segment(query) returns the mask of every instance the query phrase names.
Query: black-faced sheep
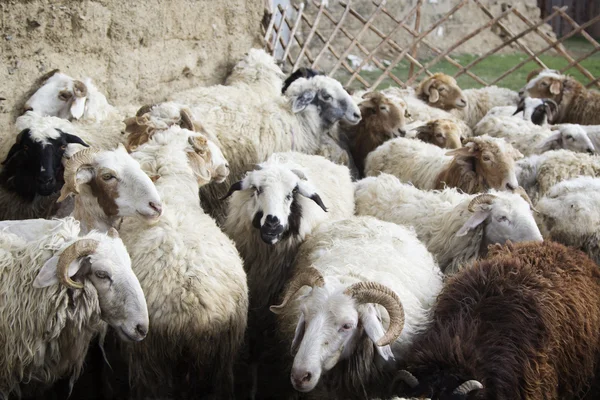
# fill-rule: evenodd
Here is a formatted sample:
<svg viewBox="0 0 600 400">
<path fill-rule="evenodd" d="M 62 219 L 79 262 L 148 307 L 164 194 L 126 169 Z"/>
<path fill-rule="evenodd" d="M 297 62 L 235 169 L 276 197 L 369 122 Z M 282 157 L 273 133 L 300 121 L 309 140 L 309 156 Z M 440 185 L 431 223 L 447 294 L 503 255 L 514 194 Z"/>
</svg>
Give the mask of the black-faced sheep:
<svg viewBox="0 0 600 400">
<path fill-rule="evenodd" d="M 426 396 L 441 400 L 460 399 L 577 399 L 585 397 L 600 361 L 600 268 L 581 252 L 553 242 L 514 244 L 492 248 L 488 258 L 475 263 L 448 280 L 432 310 L 430 321 L 411 347 L 406 368 L 399 376 L 399 391 L 414 396 Z M 589 393 L 591 399 L 598 393 Z"/>
</svg>

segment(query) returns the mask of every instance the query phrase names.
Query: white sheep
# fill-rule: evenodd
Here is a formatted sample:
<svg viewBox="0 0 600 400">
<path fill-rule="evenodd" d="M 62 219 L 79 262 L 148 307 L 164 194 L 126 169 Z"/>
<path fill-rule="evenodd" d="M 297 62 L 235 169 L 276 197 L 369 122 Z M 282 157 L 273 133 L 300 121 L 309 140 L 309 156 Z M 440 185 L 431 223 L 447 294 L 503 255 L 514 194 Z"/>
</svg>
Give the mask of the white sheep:
<svg viewBox="0 0 600 400">
<path fill-rule="evenodd" d="M 502 139 L 492 138 L 488 136 L 482 136 L 469 139 L 464 143 L 464 147 L 449 151 L 428 143 L 406 138 L 399 138 L 388 141 L 380 146 L 367 157 L 365 169 L 365 176 L 375 176 L 381 173 L 389 173 L 396 176 L 404 182 L 412 182 L 416 187 L 427 190 L 447 187 L 456 187 L 468 193 L 476 193 L 491 188 L 502 190 L 514 190 L 519 186 L 515 172 L 515 160 L 523 156 Z"/>
<path fill-rule="evenodd" d="M 553 130 L 548 127 L 537 125 L 527 120 L 511 116 L 494 116 L 486 115 L 475 127 L 473 131 L 474 136 L 488 135 L 493 137 L 502 138 L 508 142 L 516 149 L 526 156 L 545 152 L 551 150 L 565 149 L 577 152 L 586 152 L 591 154 L 595 153 L 595 147 L 585 131 L 579 125 L 569 124 L 562 125 Z"/>
<path fill-rule="evenodd" d="M 470 195 L 459 192 L 455 189 L 446 189 L 442 191 L 426 191 L 420 190 L 409 184 L 401 183 L 396 177 L 386 174 L 375 177 L 366 178 L 356 183 L 356 215 L 369 215 L 402 225 L 411 226 L 416 230 L 418 236 L 436 257 L 442 271 L 448 274 L 456 273 L 464 265 L 484 255 L 489 244 L 504 243 L 508 240 L 515 242 L 543 239 L 533 217 L 528 202 L 517 194 L 495 191 L 477 195 Z"/>
<path fill-rule="evenodd" d="M 289 347 L 294 357 L 290 372 L 293 388 L 313 398 L 392 398 L 390 383 L 397 370 L 396 365 L 407 355 L 412 340 L 426 319 L 427 312 L 442 287 L 441 274 L 433 257 L 410 229 L 370 217 L 354 217 L 344 220 L 327 222 L 319 226 L 301 246 L 294 273 L 280 305 L 271 307 L 278 315 L 279 332 L 283 343 Z M 304 286 L 312 287 L 311 291 L 301 290 Z"/>
<path fill-rule="evenodd" d="M 553 121 L 557 111 L 558 106 L 553 100 L 528 97 L 524 97 L 520 99 L 518 106 L 508 105 L 510 106 L 498 106 L 491 109 L 485 116 L 516 116 L 525 120 L 530 121 L 537 125 L 544 126 L 548 125 L 552 121 Z"/>
<path fill-rule="evenodd" d="M 463 90 L 463 94 L 467 104 L 465 108 L 451 110 L 450 113 L 456 118 L 464 120 L 469 127 L 474 128 L 477 123 L 494 107 L 498 106 L 517 105 L 519 98 L 518 93 L 512 90 L 495 86 L 483 87 L 485 88 Z"/>
<path fill-rule="evenodd" d="M 158 177 L 155 183 L 163 203 L 163 216 L 152 225 L 139 218 L 130 218 L 123 221 L 120 233 L 131 254 L 132 266 L 146 294 L 152 330 L 145 342 L 138 346 L 128 346 L 127 352 L 134 391 L 139 395 L 189 397 L 207 391 L 214 394 L 216 398 L 231 398 L 233 390 L 233 365 L 242 344 L 247 321 L 248 301 L 246 278 L 241 259 L 233 243 L 217 226 L 214 220 L 202 211 L 198 199 L 198 187 L 212 180 L 211 167 L 204 157 L 210 152 L 206 138 L 200 134 L 174 126 L 167 130 L 157 132 L 131 155 L 147 174 Z"/>
<path fill-rule="evenodd" d="M 105 234 L 94 231 L 80 237 L 79 223 L 71 217 L 61 220 L 37 220 L 0 222 L 0 281 L 2 285 L 0 307 L 0 398 L 9 398 L 9 394 L 21 395 L 25 391 L 50 384 L 62 377 L 71 377 L 71 386 L 81 371 L 90 342 L 94 336 L 105 330 L 107 323 L 112 326 L 121 338 L 128 341 L 141 341 L 148 332 L 148 314 L 143 292 L 131 268 L 131 262 L 125 247 L 114 228 Z"/>
<path fill-rule="evenodd" d="M 587 253 L 596 263 L 600 264 L 600 178 L 583 176 L 561 182 L 553 186 L 537 203 L 536 208 L 539 212 L 538 220 L 543 235 L 548 239 L 578 248 Z"/>
</svg>

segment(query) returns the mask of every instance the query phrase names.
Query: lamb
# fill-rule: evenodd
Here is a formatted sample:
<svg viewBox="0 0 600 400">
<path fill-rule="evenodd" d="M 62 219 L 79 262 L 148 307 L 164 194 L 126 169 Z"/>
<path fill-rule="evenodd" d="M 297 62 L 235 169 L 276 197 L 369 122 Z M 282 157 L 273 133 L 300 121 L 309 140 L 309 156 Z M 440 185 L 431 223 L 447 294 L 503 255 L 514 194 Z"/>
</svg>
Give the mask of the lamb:
<svg viewBox="0 0 600 400">
<path fill-rule="evenodd" d="M 600 334 L 600 270 L 583 252 L 552 242 L 498 245 L 491 251 L 487 259 L 476 262 L 447 281 L 433 308 L 425 330 L 415 338 L 411 348 L 406 370 L 399 374 L 397 393 L 414 397 L 427 396 L 439 399 L 542 399 L 546 400 L 596 398 L 598 393 L 590 390 L 590 383 L 598 371 Z"/>
<path fill-rule="evenodd" d="M 596 151 L 594 145 L 588 136 L 585 130 L 578 125 L 568 124 L 558 126 L 558 129 L 552 130 L 547 127 L 536 125 L 532 122 L 514 117 L 496 116 L 486 116 L 476 125 L 473 131 L 475 136 L 486 135 L 494 137 L 503 138 L 525 156 L 541 153 L 551 150 L 565 149 L 577 152 L 586 152 L 593 155 Z"/>
<path fill-rule="evenodd" d="M 453 119 L 438 119 L 429 121 L 423 125 L 419 126 L 412 131 L 407 133 L 405 137 L 413 137 L 427 143 L 432 144 L 441 148 L 454 149 L 462 147 L 462 141 L 468 139 L 463 135 L 463 131 L 459 125 Z"/>
<path fill-rule="evenodd" d="M 353 217 L 343 220 L 326 222 L 318 227 L 302 245 L 296 262 L 294 276 L 290 282 L 280 305 L 272 306 L 271 310 L 278 314 L 279 334 L 294 356 L 290 374 L 293 388 L 315 399 L 344 399 L 391 398 L 390 384 L 396 367 L 407 355 L 408 348 L 442 287 L 441 274 L 433 258 L 412 230 L 370 217 Z M 311 292 L 300 291 L 305 286 L 311 286 Z"/>
<path fill-rule="evenodd" d="M 538 221 L 544 236 L 549 239 L 566 245 L 575 247 L 585 252 L 591 259 L 600 265 L 600 215 L 599 211 L 600 203 L 600 179 L 583 176 L 561 182 L 553 186 L 539 201 L 536 206 L 539 213 Z"/>
<path fill-rule="evenodd" d="M 141 219 L 126 218 L 121 225 L 120 233 L 130 253 L 133 268 L 146 295 L 152 331 L 141 345 L 127 347 L 125 354 L 130 361 L 130 378 L 136 398 L 147 396 L 185 398 L 211 395 L 219 399 L 233 398 L 233 365 L 242 344 L 247 321 L 248 301 L 246 278 L 241 260 L 233 242 L 218 228 L 214 220 L 204 213 L 198 202 L 198 188 L 212 180 L 210 166 L 203 157 L 209 153 L 207 139 L 201 134 L 172 125 L 168 130 L 156 132 L 147 142 L 140 146 L 131 154 L 149 176 L 159 176 L 155 183 L 163 203 L 163 215 L 152 225 Z"/>
<path fill-rule="evenodd" d="M 205 107 L 190 107 L 194 121 L 201 122 L 205 129 L 216 134 L 222 151 L 229 163 L 230 174 L 226 185 L 207 185 L 201 189 L 200 196 L 204 208 L 221 225 L 225 218 L 225 203 L 220 201 L 230 185 L 238 180 L 254 165 L 263 161 L 274 152 L 295 151 L 311 154 L 318 152 L 323 132 L 331 130 L 340 119 L 354 125 L 360 121 L 360 111 L 338 81 L 324 76 L 317 76 L 310 79 L 301 78 L 292 83 L 284 96 L 279 96 L 258 105 L 247 105 L 241 108 L 235 108 L 230 106 L 202 111 Z"/>
<path fill-rule="evenodd" d="M 148 333 L 148 313 L 145 299 L 139 282 L 131 268 L 131 262 L 125 247 L 114 228 L 105 234 L 94 231 L 80 237 L 79 223 L 72 218 L 59 220 L 0 221 L 0 281 L 3 286 L 0 307 L 0 397 L 27 395 L 26 390 L 41 389 L 62 377 L 70 376 L 72 384 L 81 371 L 88 346 L 93 337 L 106 329 L 106 322 L 113 327 L 121 339 L 128 341 L 141 341 Z"/>
<path fill-rule="evenodd" d="M 365 178 L 355 184 L 356 214 L 373 216 L 386 221 L 413 227 L 419 238 L 436 258 L 444 274 L 455 274 L 461 267 L 485 255 L 488 245 L 498 243 L 542 240 L 542 236 L 536 224 L 526 197 L 522 198 L 519 194 L 496 191 L 475 195 L 460 193 L 455 189 L 449 188 L 442 191 L 422 191 L 409 184 L 401 183 L 396 177 L 386 174 L 380 176 Z"/>
<path fill-rule="evenodd" d="M 585 125 L 595 125 L 600 124 L 600 92 L 586 89 L 582 84 L 572 77 L 561 74 L 553 70 L 544 70 L 528 82 L 524 89 L 523 95 L 538 98 L 547 98 L 555 101 L 558 106 L 557 114 L 553 122 L 556 123 L 571 123 Z"/>
<path fill-rule="evenodd" d="M 354 213 L 354 200 L 353 187 L 348 170 L 345 166 L 336 165 L 320 156 L 289 152 L 274 154 L 263 163 L 258 165 L 259 170 L 249 171 L 242 180 L 232 185 L 227 195 L 231 195 L 228 205 L 228 211 L 223 230 L 233 239 L 244 261 L 251 301 L 248 332 L 249 356 L 260 377 L 271 363 L 266 352 L 274 327 L 274 320 L 268 310 L 268 306 L 274 303 L 291 275 L 291 267 L 299 246 L 314 229 L 324 221 L 351 217 Z M 259 392 L 263 390 L 261 385 L 255 389 Z"/>
<path fill-rule="evenodd" d="M 367 176 L 375 176 L 381 173 L 389 173 L 396 176 L 405 182 L 411 182 L 417 187 L 424 190 L 439 189 L 446 187 L 456 187 L 467 193 L 478 193 L 491 188 L 499 190 L 514 190 L 519 186 L 515 171 L 515 160 L 522 157 L 520 153 L 502 139 L 492 138 L 487 135 L 466 140 L 463 148 L 447 151 L 431 144 L 407 138 L 399 138 L 388 141 L 367 156 L 365 171 Z"/>
<path fill-rule="evenodd" d="M 364 173 L 364 164 L 367 155 L 387 140 L 406 135 L 404 128 L 406 122 L 407 112 L 406 107 L 402 108 L 383 94 L 379 92 L 367 92 L 362 97 L 363 101 L 359 105 L 361 116 L 361 121 L 356 125 L 347 127 L 345 133 L 350 143 L 350 152 L 361 177 Z"/>
<path fill-rule="evenodd" d="M 66 215 L 71 211 L 71 205 L 66 205 L 62 208 L 56 203 L 58 192 L 64 183 L 62 159 L 66 149 L 70 144 L 88 145 L 78 137 L 44 124 L 39 124 L 29 129 L 24 129 L 17 136 L 15 141 L 3 162 L 0 171 L 0 220 L 17 220 L 49 217 L 58 213 Z"/>
</svg>

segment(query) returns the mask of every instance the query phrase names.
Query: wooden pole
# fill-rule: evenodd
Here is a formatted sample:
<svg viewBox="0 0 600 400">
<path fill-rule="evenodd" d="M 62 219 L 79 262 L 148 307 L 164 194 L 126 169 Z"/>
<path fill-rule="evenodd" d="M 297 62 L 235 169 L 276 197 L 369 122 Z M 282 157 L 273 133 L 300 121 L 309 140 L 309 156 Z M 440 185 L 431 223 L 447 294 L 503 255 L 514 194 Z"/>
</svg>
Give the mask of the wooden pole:
<svg viewBox="0 0 600 400">
<path fill-rule="evenodd" d="M 304 9 L 304 3 L 301 3 L 298 11 L 296 12 L 298 13 L 297 18 L 294 24 L 290 34 L 290 40 L 287 47 L 286 46 L 285 51 L 282 59 L 284 62 L 289 55 L 290 51 L 290 50 L 293 44 L 293 41 L 296 35 L 296 33 L 300 25 L 302 19 L 301 17 L 303 13 Z"/>
<path fill-rule="evenodd" d="M 422 0 L 418 0 L 417 5 L 417 10 L 416 12 L 414 30 L 418 33 L 420 29 L 421 15 L 421 10 Z M 411 62 L 409 70 L 408 78 L 412 77 L 414 73 L 414 64 L 412 63 Z M 416 58 L 417 54 L 418 44 L 415 44 L 415 45 L 412 50 L 412 54 L 411 54 L 413 58 Z M 402 25 L 403 23 L 405 21 L 402 21 Z"/>
<path fill-rule="evenodd" d="M 312 27 L 296 60 L 293 66 L 292 70 L 296 70 L 299 66 L 303 56 L 307 49 L 317 29 L 319 21 L 323 13 L 325 6 L 323 2 L 320 7 Z"/>
<path fill-rule="evenodd" d="M 350 8 L 350 0 L 349 0 L 341 17 L 337 24 L 335 26 L 334 30 L 327 41 L 326 41 L 324 46 L 318 54 L 313 62 L 311 67 L 314 68 L 317 66 L 318 61 L 320 58 L 328 48 L 332 47 L 331 44 L 333 40 L 337 34 L 340 28 L 349 12 Z"/>
</svg>

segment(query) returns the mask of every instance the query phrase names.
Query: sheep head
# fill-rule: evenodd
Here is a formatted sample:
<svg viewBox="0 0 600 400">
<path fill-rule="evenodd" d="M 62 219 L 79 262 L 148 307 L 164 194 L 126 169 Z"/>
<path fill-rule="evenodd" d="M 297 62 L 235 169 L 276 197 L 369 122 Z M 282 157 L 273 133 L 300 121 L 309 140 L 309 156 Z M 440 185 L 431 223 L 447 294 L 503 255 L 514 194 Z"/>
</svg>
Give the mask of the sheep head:
<svg viewBox="0 0 600 400">
<path fill-rule="evenodd" d="M 560 124 L 557 129 L 552 131 L 553 133 L 539 144 L 538 148 L 540 152 L 563 149 L 569 150 L 575 152 L 586 153 L 593 155 L 596 151 L 595 147 L 585 130 L 580 125 L 574 124 Z"/>
<path fill-rule="evenodd" d="M 85 83 L 55 70 L 51 75 L 47 77 L 41 85 L 26 102 L 24 107 L 24 111 L 32 111 L 43 116 L 53 116 L 65 119 L 80 119 L 84 114 L 88 92 L 88 88 Z"/>
<path fill-rule="evenodd" d="M 244 207 L 248 218 L 265 243 L 273 245 L 291 235 L 297 235 L 301 232 L 302 217 L 303 213 L 322 213 L 328 211 L 316 189 L 311 183 L 310 179 L 300 167 L 274 161 L 268 161 L 259 165 L 257 170 L 248 172 L 242 180 L 233 184 L 223 199 L 233 195 L 232 203 L 237 207 Z"/>
<path fill-rule="evenodd" d="M 545 98 L 553 100 L 555 103 L 560 105 L 562 98 L 563 85 L 566 77 L 553 70 L 544 70 L 528 81 L 521 95 L 536 98 Z"/>
<path fill-rule="evenodd" d="M 112 326 L 123 340 L 132 341 L 141 341 L 147 335 L 149 322 L 147 306 L 141 286 L 131 267 L 131 261 L 126 248 L 115 230 L 111 228 L 107 234 L 93 233 L 84 238 L 77 240 L 61 251 L 60 255 L 55 255 L 46 261 L 40 270 L 33 283 L 34 288 L 44 288 L 60 283 L 69 288 L 77 290 L 86 288 L 83 282 L 88 281 L 93 285 L 97 294 L 103 320 Z"/>
<path fill-rule="evenodd" d="M 402 304 L 397 294 L 386 286 L 376 282 L 360 282 L 346 286 L 335 280 L 326 280 L 315 268 L 309 267 L 300 272 L 291 280 L 281 305 L 271 307 L 272 312 L 280 313 L 303 286 L 311 286 L 312 292 L 297 299 L 296 305 L 299 316 L 292 342 L 291 350 L 295 356 L 291 373 L 291 380 L 295 389 L 301 392 L 309 392 L 318 384 L 321 374 L 330 370 L 341 360 L 349 358 L 361 341 L 368 339 L 375 344 L 379 355 L 385 360 L 394 359 L 390 346 L 401 334 L 404 324 L 404 312 Z M 390 322 L 387 331 L 384 330 L 378 310 L 373 304 L 378 304 L 387 310 Z"/>
<path fill-rule="evenodd" d="M 546 125 L 555 121 L 558 111 L 558 106 L 556 102 L 551 99 L 544 99 L 528 97 L 521 97 L 519 101 L 517 109 L 513 115 L 523 112 L 523 119 L 528 120 L 537 125 Z"/>
<path fill-rule="evenodd" d="M 58 201 L 62 201 L 72 194 L 77 194 L 95 198 L 97 203 L 107 217 L 125 217 L 139 215 L 150 220 L 156 220 L 162 213 L 161 199 L 152 181 L 141 169 L 139 163 L 130 156 L 123 145 L 119 144 L 116 150 L 99 152 L 92 149 L 85 149 L 78 152 L 65 163 L 65 184 L 61 191 L 61 195 Z M 85 186 L 84 194 L 82 191 Z"/>
<path fill-rule="evenodd" d="M 493 138 L 486 135 L 467 139 L 463 147 L 446 153 L 454 157 L 454 159 L 448 168 L 439 174 L 436 189 L 442 189 L 446 186 L 459 188 L 467 193 L 474 193 L 491 188 L 499 190 L 514 191 L 519 185 L 516 178 L 515 161 L 523 157 L 521 153 L 502 139 Z"/>
<path fill-rule="evenodd" d="M 462 91 L 454 78 L 442 73 L 437 73 L 422 81 L 417 88 L 415 93 L 419 99 L 423 100 L 431 106 L 445 110 L 449 110 L 457 108 L 466 108 L 467 102 Z"/>
<path fill-rule="evenodd" d="M 462 147 L 462 142 L 464 138 L 462 134 L 462 130 L 454 121 L 446 119 L 440 119 L 436 120 L 431 120 L 424 125 L 416 128 L 417 138 L 427 143 L 433 144 L 441 148 L 456 149 Z"/>
</svg>

